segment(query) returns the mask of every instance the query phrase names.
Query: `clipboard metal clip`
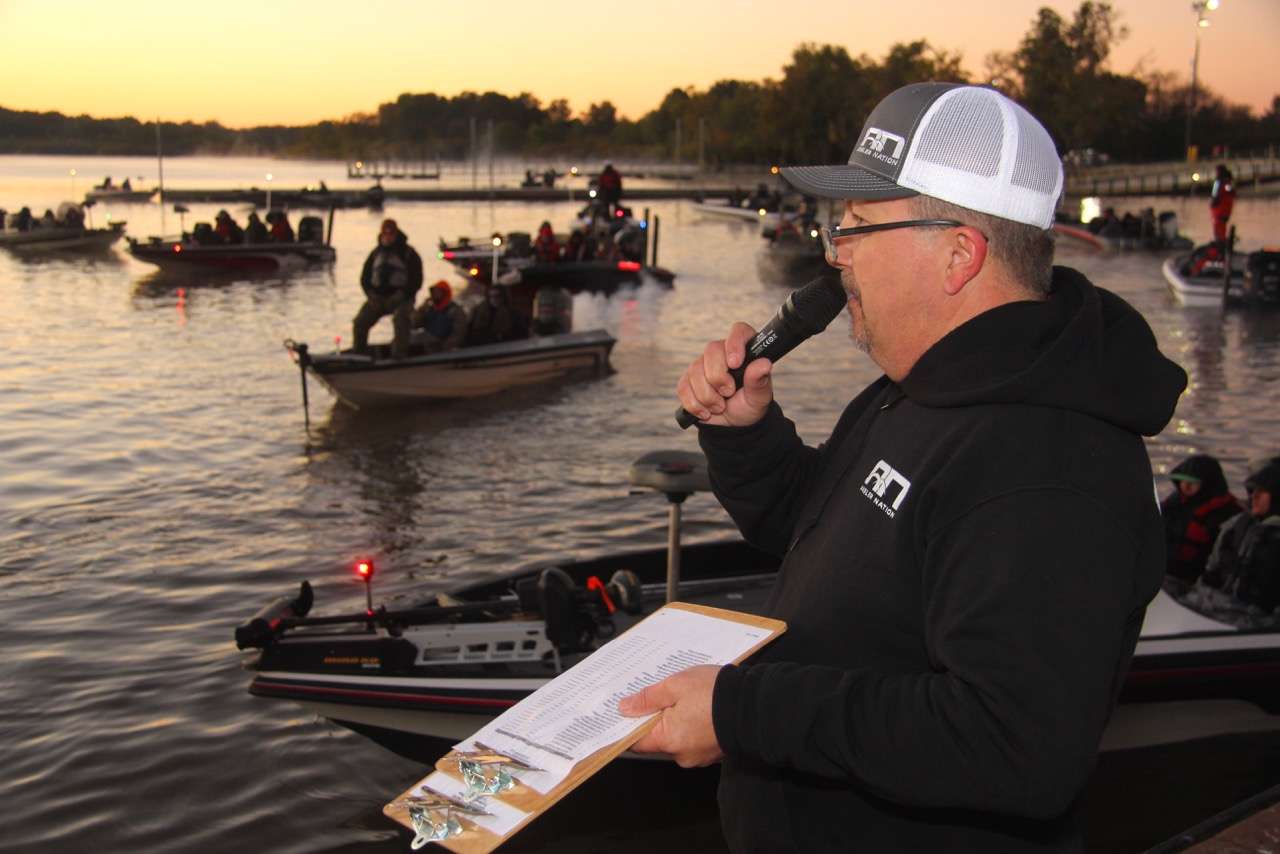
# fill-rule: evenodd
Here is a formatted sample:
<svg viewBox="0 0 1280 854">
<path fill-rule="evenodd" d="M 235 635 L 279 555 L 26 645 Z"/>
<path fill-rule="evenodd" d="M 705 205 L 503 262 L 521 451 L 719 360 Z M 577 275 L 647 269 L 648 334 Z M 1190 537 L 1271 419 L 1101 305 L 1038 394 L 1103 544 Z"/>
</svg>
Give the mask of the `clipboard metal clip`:
<svg viewBox="0 0 1280 854">
<path fill-rule="evenodd" d="M 415 835 L 410 844 L 411 850 L 418 850 L 430 842 L 448 839 L 462 834 L 465 830 L 454 814 L 456 812 L 472 816 L 484 816 L 491 815 L 479 805 L 456 800 L 436 792 L 424 789 L 421 795 L 408 796 L 397 803 L 408 807 L 408 813 Z"/>
<path fill-rule="evenodd" d="M 488 795 L 495 795 L 514 788 L 517 780 L 512 773 L 521 771 L 532 772 L 542 770 L 533 767 L 520 760 L 477 744 L 477 750 L 457 752 L 458 769 L 468 789 L 468 794 L 473 797 Z"/>
</svg>

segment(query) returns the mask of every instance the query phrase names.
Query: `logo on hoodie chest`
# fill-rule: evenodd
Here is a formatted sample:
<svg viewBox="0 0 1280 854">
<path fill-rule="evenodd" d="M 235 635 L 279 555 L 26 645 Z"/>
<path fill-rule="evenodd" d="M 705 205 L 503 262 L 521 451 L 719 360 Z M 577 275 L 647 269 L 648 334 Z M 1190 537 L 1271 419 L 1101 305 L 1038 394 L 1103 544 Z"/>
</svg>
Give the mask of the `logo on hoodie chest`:
<svg viewBox="0 0 1280 854">
<path fill-rule="evenodd" d="M 860 487 L 861 493 L 890 518 L 894 518 L 897 511 L 901 506 L 912 484 L 884 460 L 879 460 Z"/>
</svg>

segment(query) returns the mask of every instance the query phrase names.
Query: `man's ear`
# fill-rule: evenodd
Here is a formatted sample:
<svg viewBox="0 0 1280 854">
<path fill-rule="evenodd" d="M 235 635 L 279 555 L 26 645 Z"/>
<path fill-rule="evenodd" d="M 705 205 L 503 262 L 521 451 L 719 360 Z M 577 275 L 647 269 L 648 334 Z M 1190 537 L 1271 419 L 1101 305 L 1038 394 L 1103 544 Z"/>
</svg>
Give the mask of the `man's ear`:
<svg viewBox="0 0 1280 854">
<path fill-rule="evenodd" d="M 971 226 L 960 226 L 949 231 L 949 238 L 946 244 L 948 254 L 944 282 L 944 289 L 949 296 L 956 296 L 973 279 L 979 274 L 985 265 L 988 249 L 987 239 L 979 230 Z"/>
</svg>

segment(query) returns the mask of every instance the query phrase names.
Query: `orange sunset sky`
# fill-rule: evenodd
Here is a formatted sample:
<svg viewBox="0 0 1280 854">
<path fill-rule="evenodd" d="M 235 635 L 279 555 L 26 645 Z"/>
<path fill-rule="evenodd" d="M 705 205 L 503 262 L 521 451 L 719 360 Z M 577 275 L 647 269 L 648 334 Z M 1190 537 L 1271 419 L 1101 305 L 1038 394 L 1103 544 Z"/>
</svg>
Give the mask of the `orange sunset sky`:
<svg viewBox="0 0 1280 854">
<path fill-rule="evenodd" d="M 219 0 L 209 3 L 0 0 L 0 106 L 14 109 L 218 122 L 234 127 L 273 123 L 300 124 L 372 110 L 405 91 L 456 95 L 462 91 L 531 92 L 545 103 L 563 96 L 577 112 L 606 98 L 632 119 L 656 107 L 671 87 L 706 87 L 717 80 L 778 78 L 794 47 L 804 41 L 835 44 L 879 58 L 891 43 L 924 38 L 937 47 L 962 53 L 966 68 L 980 76 L 988 52 L 1014 49 L 1041 6 L 1050 6 L 1068 19 L 1080 3 L 1055 0 L 903 0 L 802 4 L 740 0 L 641 0 L 635 3 L 531 2 L 394 2 L 383 0 L 339 4 L 318 0 Z M 1280 64 L 1273 59 L 1280 40 L 1280 0 L 1223 0 L 1201 33 L 1200 81 L 1229 100 L 1264 112 L 1280 89 Z M 1130 34 L 1113 53 L 1111 68 L 1124 74 L 1142 68 L 1170 71 L 1188 80 L 1197 28 L 1189 0 L 1112 0 Z"/>
</svg>

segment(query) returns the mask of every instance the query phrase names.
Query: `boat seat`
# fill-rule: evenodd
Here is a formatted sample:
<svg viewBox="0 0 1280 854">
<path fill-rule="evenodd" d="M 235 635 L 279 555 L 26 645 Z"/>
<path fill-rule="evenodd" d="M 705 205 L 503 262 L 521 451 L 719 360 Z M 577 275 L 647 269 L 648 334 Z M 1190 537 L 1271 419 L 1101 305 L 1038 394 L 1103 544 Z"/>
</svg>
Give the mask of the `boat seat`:
<svg viewBox="0 0 1280 854">
<path fill-rule="evenodd" d="M 629 472 L 629 481 L 633 486 L 652 489 L 664 493 L 671 501 L 682 500 L 694 492 L 711 490 L 706 460 L 701 452 L 675 450 L 662 450 L 645 454 L 633 463 Z"/>
<path fill-rule="evenodd" d="M 710 491 L 711 487 L 705 456 L 700 452 L 667 450 L 648 453 L 636 460 L 630 468 L 629 481 L 633 486 L 648 488 L 664 493 L 669 503 L 668 559 L 666 600 L 671 603 L 678 598 L 680 570 L 681 506 L 688 496 L 698 491 Z"/>
</svg>

